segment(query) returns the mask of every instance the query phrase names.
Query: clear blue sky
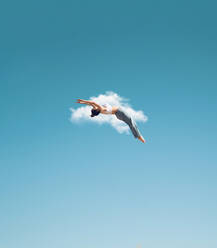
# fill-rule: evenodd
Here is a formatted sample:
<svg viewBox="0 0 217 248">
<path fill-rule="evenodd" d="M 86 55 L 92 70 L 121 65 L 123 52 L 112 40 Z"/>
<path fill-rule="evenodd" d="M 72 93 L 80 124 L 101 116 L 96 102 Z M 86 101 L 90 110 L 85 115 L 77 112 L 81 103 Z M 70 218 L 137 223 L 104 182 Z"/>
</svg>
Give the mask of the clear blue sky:
<svg viewBox="0 0 217 248">
<path fill-rule="evenodd" d="M 217 247 L 217 154 L 217 28 L 216 1 L 174 1 L 170 0 L 160 1 L 58 1 L 44 0 L 34 1 L 20 0 L 1 3 L 0 14 L 1 37 L 0 42 L 0 104 L 1 114 L 0 129 L 1 133 L 0 142 L 0 248 L 73 248 L 132 248 L 139 244 L 148 248 L 192 248 Z M 108 125 L 99 126 L 89 123 L 77 125 L 70 123 L 70 107 L 76 107 L 75 98 L 88 98 L 104 92 L 111 90 L 129 99 L 134 109 L 142 109 L 149 118 L 147 123 L 138 125 L 147 142 L 145 145 L 128 135 L 120 135 Z"/>
</svg>

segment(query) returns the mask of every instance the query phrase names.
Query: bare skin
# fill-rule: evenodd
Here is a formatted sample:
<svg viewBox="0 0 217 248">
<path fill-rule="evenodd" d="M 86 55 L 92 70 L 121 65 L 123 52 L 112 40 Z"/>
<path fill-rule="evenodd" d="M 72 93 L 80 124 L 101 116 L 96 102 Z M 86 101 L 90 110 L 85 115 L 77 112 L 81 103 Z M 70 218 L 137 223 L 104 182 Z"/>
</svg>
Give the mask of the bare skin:
<svg viewBox="0 0 217 248">
<path fill-rule="evenodd" d="M 106 108 L 98 104 L 93 101 L 89 101 L 80 99 L 78 99 L 76 103 L 85 104 L 91 106 L 95 109 L 100 111 L 101 114 L 107 114 Z M 112 114 L 115 114 L 117 111 L 118 107 L 114 106 L 112 108 Z"/>
<path fill-rule="evenodd" d="M 93 101 L 90 101 L 81 99 L 77 99 L 77 102 L 75 103 L 84 104 L 91 106 L 95 109 L 100 111 L 101 114 L 108 114 L 107 111 L 108 110 L 104 107 L 100 105 Z M 117 112 L 118 108 L 119 107 L 113 106 L 112 109 L 112 113 L 110 114 L 115 114 Z M 143 137 L 141 136 L 137 138 L 142 142 L 145 143 L 145 141 Z"/>
</svg>

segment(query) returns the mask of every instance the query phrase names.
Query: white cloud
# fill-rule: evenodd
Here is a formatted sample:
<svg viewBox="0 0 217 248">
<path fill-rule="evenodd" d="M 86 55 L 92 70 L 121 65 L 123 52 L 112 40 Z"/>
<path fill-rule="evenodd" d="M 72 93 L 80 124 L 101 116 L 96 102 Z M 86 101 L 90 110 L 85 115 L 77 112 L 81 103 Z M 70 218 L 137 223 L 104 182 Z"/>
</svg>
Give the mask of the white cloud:
<svg viewBox="0 0 217 248">
<path fill-rule="evenodd" d="M 99 124 L 108 123 L 120 133 L 127 133 L 129 132 L 129 128 L 124 122 L 117 119 L 115 115 L 105 115 L 101 114 L 95 117 L 90 117 L 91 111 L 91 106 L 81 105 L 82 107 L 76 108 L 78 109 L 70 108 L 71 112 L 71 117 L 70 119 L 72 123 L 83 121 L 89 121 L 94 122 Z M 112 106 L 120 106 L 137 122 L 146 122 L 147 118 L 141 110 L 137 111 L 135 110 L 129 105 L 128 100 L 120 96 L 116 93 L 110 91 L 103 94 L 101 94 L 96 97 L 90 97 L 90 100 L 94 101 L 99 104 L 101 105 L 107 103 L 111 105 Z"/>
</svg>

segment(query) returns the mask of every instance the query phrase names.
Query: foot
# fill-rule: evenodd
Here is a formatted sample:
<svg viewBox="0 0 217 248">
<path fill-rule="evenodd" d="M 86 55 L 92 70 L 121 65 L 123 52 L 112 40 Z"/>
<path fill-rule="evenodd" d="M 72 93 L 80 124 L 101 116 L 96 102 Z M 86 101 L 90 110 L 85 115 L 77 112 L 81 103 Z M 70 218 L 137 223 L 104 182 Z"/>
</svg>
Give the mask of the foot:
<svg viewBox="0 0 217 248">
<path fill-rule="evenodd" d="M 139 136 L 138 138 L 141 142 L 145 143 L 146 142 L 142 136 Z"/>
</svg>

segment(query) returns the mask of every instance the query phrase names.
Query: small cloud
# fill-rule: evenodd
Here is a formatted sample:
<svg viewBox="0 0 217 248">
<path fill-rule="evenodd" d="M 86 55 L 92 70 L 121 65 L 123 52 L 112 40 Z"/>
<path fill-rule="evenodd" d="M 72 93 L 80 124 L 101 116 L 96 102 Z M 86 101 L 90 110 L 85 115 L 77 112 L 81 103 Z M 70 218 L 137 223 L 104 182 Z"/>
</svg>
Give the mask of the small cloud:
<svg viewBox="0 0 217 248">
<path fill-rule="evenodd" d="M 129 128 L 124 122 L 117 119 L 115 115 L 101 115 L 94 117 L 95 118 L 90 117 L 91 111 L 91 107 L 86 105 L 76 109 L 72 108 L 70 108 L 71 114 L 70 121 L 74 123 L 78 123 L 81 121 L 89 121 L 94 122 L 99 124 L 103 124 L 105 123 L 109 124 L 114 128 L 120 133 L 127 133 L 129 132 Z M 101 94 L 96 97 L 90 97 L 90 100 L 94 101 L 99 104 L 102 105 L 106 103 L 111 105 L 112 106 L 116 106 L 121 107 L 137 122 L 146 122 L 147 118 L 141 110 L 137 111 L 132 108 L 128 102 L 129 102 L 129 100 L 122 97 L 117 94 L 117 93 L 109 91 L 104 94 Z"/>
</svg>

